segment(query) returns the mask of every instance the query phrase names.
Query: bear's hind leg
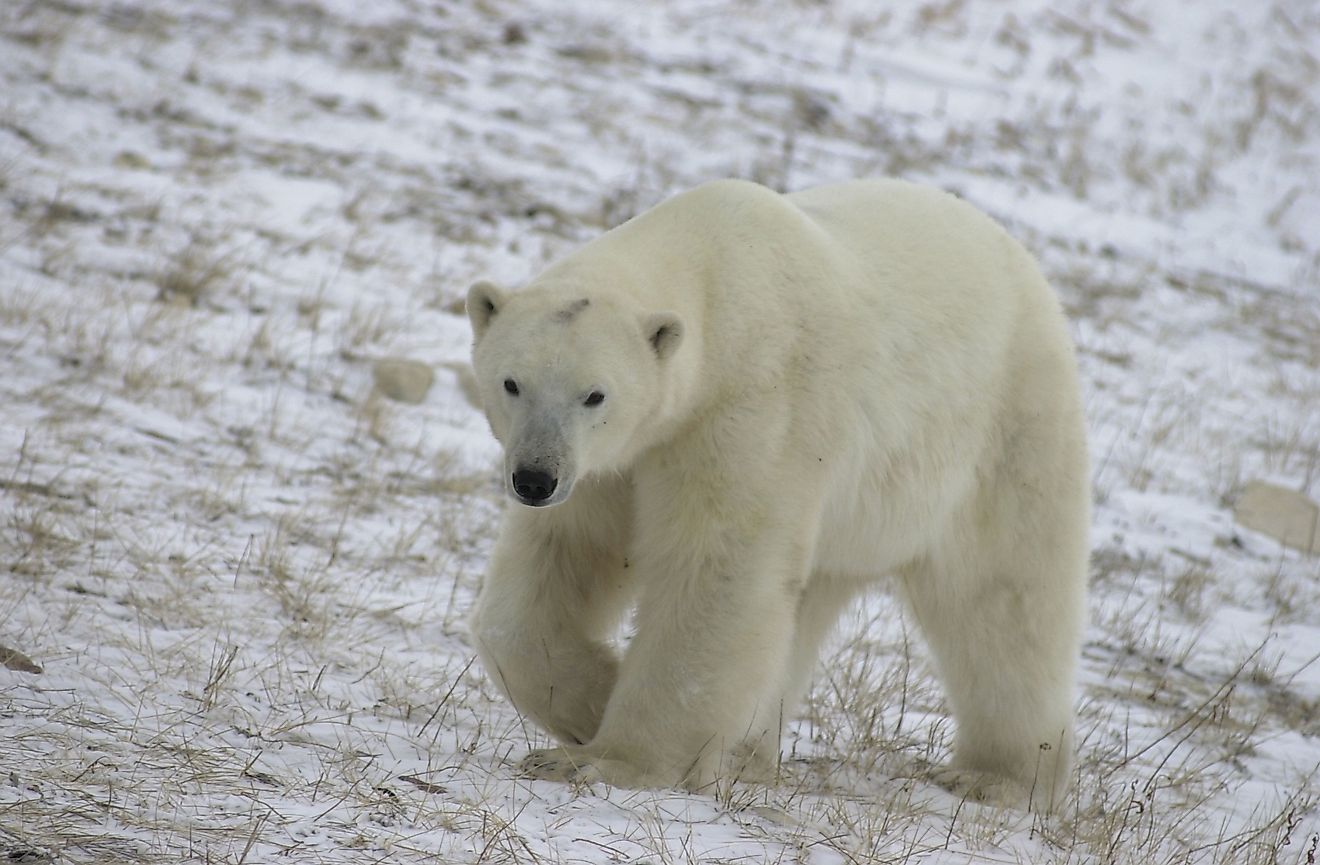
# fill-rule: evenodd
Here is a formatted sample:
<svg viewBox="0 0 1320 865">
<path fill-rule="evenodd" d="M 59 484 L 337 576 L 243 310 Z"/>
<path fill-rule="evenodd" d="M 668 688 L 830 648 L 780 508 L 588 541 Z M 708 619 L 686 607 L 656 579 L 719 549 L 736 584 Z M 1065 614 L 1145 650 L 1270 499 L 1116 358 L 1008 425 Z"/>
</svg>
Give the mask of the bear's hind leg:
<svg viewBox="0 0 1320 865">
<path fill-rule="evenodd" d="M 794 622 L 792 646 L 784 675 L 768 702 L 777 707 L 777 717 L 757 736 L 748 737 L 741 748 L 747 768 L 744 776 L 751 779 L 773 776 L 777 766 L 782 733 L 785 724 L 799 712 L 820 662 L 821 647 L 832 632 L 843 610 L 858 592 L 858 584 L 818 572 L 811 575 L 798 602 Z"/>
<path fill-rule="evenodd" d="M 953 767 L 940 778 L 949 786 L 980 798 L 1015 799 L 1036 810 L 1052 810 L 1067 788 L 1073 747 L 1074 679 L 1083 622 L 1085 558 L 1025 549 L 1013 568 L 978 551 L 912 565 L 903 572 L 903 586 L 935 658 L 957 727 Z"/>
</svg>

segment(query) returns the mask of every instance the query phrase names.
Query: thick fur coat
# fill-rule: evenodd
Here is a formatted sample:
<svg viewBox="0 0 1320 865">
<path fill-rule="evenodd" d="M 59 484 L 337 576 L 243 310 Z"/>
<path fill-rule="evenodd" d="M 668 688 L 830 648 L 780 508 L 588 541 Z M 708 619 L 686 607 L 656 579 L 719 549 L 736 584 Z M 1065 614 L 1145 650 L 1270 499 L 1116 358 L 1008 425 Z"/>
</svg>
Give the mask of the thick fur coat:
<svg viewBox="0 0 1320 865">
<path fill-rule="evenodd" d="M 565 743 L 530 755 L 525 768 L 539 776 L 597 778 L 624 785 L 706 785 L 720 777 L 763 773 L 774 765 L 782 723 L 807 690 L 822 642 L 851 597 L 875 579 L 896 578 L 931 648 L 957 727 L 954 761 L 937 779 L 954 788 L 1050 807 L 1066 787 L 1073 744 L 1074 676 L 1083 626 L 1088 552 L 1089 472 L 1074 355 L 1058 302 L 1028 253 L 988 217 L 948 193 L 897 181 L 861 181 L 784 195 L 741 181 L 720 181 L 675 197 L 579 249 L 515 293 L 481 282 L 469 294 L 475 372 L 492 430 L 505 448 L 508 491 L 519 502 L 507 512 L 470 625 L 485 668 L 519 709 Z M 622 653 L 615 640 L 622 619 L 635 607 L 635 634 Z"/>
</svg>

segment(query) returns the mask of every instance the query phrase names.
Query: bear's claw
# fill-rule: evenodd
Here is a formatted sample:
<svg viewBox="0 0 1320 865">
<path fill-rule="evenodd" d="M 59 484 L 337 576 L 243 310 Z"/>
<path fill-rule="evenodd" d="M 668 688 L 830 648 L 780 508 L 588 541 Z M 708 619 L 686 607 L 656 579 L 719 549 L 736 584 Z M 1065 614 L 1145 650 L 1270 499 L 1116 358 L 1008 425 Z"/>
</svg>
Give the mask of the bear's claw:
<svg viewBox="0 0 1320 865">
<path fill-rule="evenodd" d="M 589 784 L 602 782 L 615 786 L 638 788 L 673 786 L 674 780 L 653 777 L 643 770 L 625 760 L 609 759 L 589 754 L 585 749 L 576 746 L 532 750 L 520 763 L 519 770 L 525 776 L 537 779 L 579 784 Z"/>
<path fill-rule="evenodd" d="M 590 760 L 584 755 L 570 753 L 566 748 L 534 749 L 519 763 L 519 770 L 521 774 L 537 779 L 570 782 L 581 780 L 585 781 L 587 772 L 591 767 Z"/>
</svg>

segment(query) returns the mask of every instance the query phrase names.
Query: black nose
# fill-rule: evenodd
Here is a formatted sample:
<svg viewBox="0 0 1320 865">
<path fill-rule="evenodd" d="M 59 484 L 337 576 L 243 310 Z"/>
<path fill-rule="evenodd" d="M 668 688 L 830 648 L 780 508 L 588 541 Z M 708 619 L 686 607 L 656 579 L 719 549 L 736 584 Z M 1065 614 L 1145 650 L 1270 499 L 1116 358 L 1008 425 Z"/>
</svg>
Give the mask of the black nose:
<svg viewBox="0 0 1320 865">
<path fill-rule="evenodd" d="M 513 487 L 518 496 L 528 502 L 540 502 L 550 497 L 557 485 L 557 479 L 545 472 L 533 469 L 531 470 L 518 470 L 512 473 Z"/>
</svg>

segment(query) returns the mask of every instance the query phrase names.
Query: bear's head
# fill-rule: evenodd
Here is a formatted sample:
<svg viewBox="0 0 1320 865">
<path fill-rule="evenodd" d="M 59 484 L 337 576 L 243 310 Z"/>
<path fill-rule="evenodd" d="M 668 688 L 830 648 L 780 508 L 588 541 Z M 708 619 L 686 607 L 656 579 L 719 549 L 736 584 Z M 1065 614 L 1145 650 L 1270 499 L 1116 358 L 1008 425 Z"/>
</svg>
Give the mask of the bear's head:
<svg viewBox="0 0 1320 865">
<path fill-rule="evenodd" d="M 670 383 L 673 357 L 683 339 L 683 322 L 673 312 L 648 312 L 626 297 L 604 293 L 584 294 L 558 288 L 534 288 L 508 295 L 486 281 L 477 283 L 468 293 L 467 310 L 474 333 L 473 365 L 481 401 L 493 433 L 505 450 L 505 481 L 512 497 L 526 506 L 556 505 L 567 499 L 576 480 L 588 474 L 625 468 L 652 440 Z"/>
</svg>

